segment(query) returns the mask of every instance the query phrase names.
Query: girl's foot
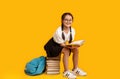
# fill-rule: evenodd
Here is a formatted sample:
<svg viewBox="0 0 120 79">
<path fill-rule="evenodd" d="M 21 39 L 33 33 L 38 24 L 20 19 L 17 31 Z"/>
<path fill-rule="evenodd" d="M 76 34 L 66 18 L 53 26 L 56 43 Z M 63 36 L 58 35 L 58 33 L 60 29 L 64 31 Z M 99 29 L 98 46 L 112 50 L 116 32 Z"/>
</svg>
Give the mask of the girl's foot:
<svg viewBox="0 0 120 79">
<path fill-rule="evenodd" d="M 84 76 L 86 76 L 88 74 L 82 70 L 83 69 L 77 68 L 73 70 L 73 73 L 77 75 Z"/>
<path fill-rule="evenodd" d="M 63 74 L 63 76 L 68 78 L 69 79 L 76 79 L 76 76 L 72 73 L 74 72 L 67 70 L 69 71 L 65 71 Z"/>
</svg>

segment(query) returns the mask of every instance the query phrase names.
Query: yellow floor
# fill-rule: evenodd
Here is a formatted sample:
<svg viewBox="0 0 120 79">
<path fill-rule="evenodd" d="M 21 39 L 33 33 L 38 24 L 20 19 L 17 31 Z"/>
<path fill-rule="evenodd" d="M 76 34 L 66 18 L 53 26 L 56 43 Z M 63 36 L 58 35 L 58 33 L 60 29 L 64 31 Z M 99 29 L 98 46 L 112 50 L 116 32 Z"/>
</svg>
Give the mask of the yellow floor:
<svg viewBox="0 0 120 79">
<path fill-rule="evenodd" d="M 61 62 L 61 71 L 59 75 L 48 75 L 44 74 L 36 76 L 29 76 L 24 73 L 24 69 L 27 62 L 34 58 L 38 57 L 42 55 L 46 56 L 46 54 L 43 48 L 43 47 L 47 41 L 51 38 L 54 32 L 59 25 L 61 25 L 61 17 L 62 13 L 66 12 L 70 12 L 73 14 L 74 18 L 73 27 L 75 28 L 76 32 L 75 40 L 83 39 L 85 40 L 85 44 L 79 48 L 79 67 L 81 68 L 88 73 L 88 75 L 84 77 L 77 77 L 77 79 L 120 79 L 120 63 L 119 65 L 120 59 L 120 11 L 119 13 L 120 4 L 119 0 L 1 0 L 0 3 L 0 79 L 64 79 L 62 75 L 63 70 L 62 59 Z M 69 69 L 72 69 L 72 54 L 69 59 Z"/>
<path fill-rule="evenodd" d="M 11 62 L 4 63 L 4 67 L 3 65 L 4 68 L 2 70 L 1 76 L 2 74 L 1 78 L 2 76 L 2 79 L 67 79 L 64 77 L 63 76 L 62 72 L 63 74 L 63 66 L 62 61 L 61 59 L 60 66 L 60 74 L 52 75 L 50 75 L 46 74 L 46 72 L 40 75 L 34 76 L 29 76 L 24 73 L 24 68 L 26 67 L 24 67 L 26 63 L 27 62 L 23 60 L 25 59 L 20 59 L 19 61 L 20 56 L 18 59 L 16 56 L 15 60 L 13 60 L 15 59 L 11 60 L 10 56 L 8 59 L 10 59 L 7 61 L 13 61 Z M 77 79 L 87 79 L 89 77 L 89 73 L 88 76 L 78 76 Z M 69 63 L 70 63 L 69 68 L 72 69 L 72 64 L 71 63 L 72 59 L 71 61 L 72 53 L 69 59 L 70 60 Z M 87 69 L 87 66 L 85 67 L 84 68 L 88 73 Z M 63 56 L 62 54 L 61 58 L 62 60 L 62 56 Z M 24 58 L 23 56 L 22 58 Z"/>
</svg>

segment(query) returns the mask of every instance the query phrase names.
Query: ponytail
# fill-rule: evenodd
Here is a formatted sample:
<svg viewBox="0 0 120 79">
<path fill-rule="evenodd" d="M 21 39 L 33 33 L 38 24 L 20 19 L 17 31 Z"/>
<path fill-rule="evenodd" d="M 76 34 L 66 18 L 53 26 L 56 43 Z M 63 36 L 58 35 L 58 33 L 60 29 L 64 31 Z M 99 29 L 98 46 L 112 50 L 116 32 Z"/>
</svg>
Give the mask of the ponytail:
<svg viewBox="0 0 120 79">
<path fill-rule="evenodd" d="M 73 42 L 72 41 L 72 34 L 71 25 L 70 28 L 70 38 L 69 43 Z M 63 32 L 63 23 L 61 27 L 62 29 L 62 39 L 65 40 L 65 36 Z"/>
</svg>

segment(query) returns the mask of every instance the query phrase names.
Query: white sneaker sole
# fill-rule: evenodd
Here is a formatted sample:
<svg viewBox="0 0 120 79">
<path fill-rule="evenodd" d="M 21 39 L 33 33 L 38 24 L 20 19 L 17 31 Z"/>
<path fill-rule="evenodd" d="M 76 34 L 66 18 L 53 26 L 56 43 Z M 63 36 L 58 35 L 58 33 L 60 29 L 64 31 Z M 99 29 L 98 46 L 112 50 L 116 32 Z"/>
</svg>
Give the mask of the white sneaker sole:
<svg viewBox="0 0 120 79">
<path fill-rule="evenodd" d="M 74 74 L 77 76 L 87 76 L 87 74 L 85 75 Z"/>
<path fill-rule="evenodd" d="M 75 78 L 69 78 L 65 76 L 63 76 L 64 78 L 71 79 L 77 79 Z"/>
</svg>

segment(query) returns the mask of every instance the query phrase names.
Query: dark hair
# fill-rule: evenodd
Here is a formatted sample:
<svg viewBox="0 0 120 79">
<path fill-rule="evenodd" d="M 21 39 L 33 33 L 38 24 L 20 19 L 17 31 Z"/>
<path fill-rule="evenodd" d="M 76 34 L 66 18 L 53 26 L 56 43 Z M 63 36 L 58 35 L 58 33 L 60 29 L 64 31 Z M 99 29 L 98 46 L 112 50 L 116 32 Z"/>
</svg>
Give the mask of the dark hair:
<svg viewBox="0 0 120 79">
<path fill-rule="evenodd" d="M 67 12 L 65 13 L 63 13 L 61 19 L 61 20 L 65 20 L 64 19 L 66 15 L 70 15 L 72 18 L 73 21 L 73 15 L 71 13 Z"/>
<path fill-rule="evenodd" d="M 65 20 L 64 19 L 66 15 L 70 15 L 72 18 L 73 21 L 73 15 L 71 13 L 67 12 L 65 14 L 64 12 L 61 18 L 61 20 Z M 71 25 L 70 28 L 70 38 L 69 43 L 73 42 L 72 41 L 72 36 Z M 62 28 L 62 37 L 64 41 L 65 39 L 65 37 L 63 31 L 63 22 L 61 26 Z"/>
</svg>

